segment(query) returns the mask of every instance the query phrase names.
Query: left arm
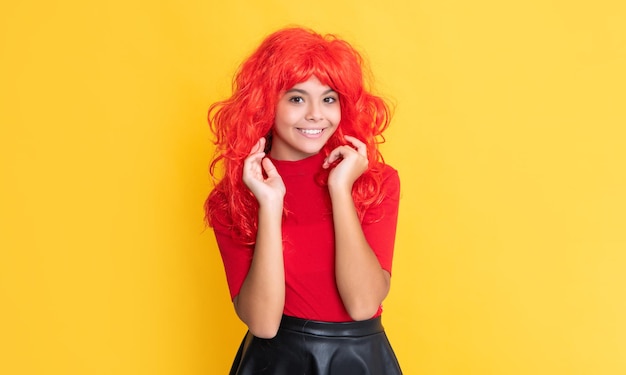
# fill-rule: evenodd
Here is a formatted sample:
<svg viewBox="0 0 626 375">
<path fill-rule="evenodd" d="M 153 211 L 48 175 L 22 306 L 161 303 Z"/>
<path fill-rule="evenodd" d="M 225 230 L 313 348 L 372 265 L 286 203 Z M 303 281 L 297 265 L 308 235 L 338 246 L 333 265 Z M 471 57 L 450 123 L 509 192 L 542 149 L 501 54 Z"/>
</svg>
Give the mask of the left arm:
<svg viewBox="0 0 626 375">
<path fill-rule="evenodd" d="M 335 160 L 342 159 L 329 175 L 328 185 L 332 205 L 335 239 L 335 272 L 338 289 L 345 307 L 352 319 L 357 320 L 366 320 L 375 315 L 382 302 L 389 292 L 390 284 L 390 273 L 382 268 L 375 254 L 365 237 L 351 193 L 354 181 L 367 169 L 368 162 L 365 145 L 354 137 L 344 137 L 357 148 L 341 146 L 331 152 L 323 167 L 327 168 Z"/>
</svg>

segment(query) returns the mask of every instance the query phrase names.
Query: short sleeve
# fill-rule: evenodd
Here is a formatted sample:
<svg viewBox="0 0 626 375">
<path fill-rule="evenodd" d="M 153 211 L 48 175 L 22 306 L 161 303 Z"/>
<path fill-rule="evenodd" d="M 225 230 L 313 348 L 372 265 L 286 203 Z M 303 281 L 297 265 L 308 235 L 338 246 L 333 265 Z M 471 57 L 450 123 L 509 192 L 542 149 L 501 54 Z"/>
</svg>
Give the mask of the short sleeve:
<svg viewBox="0 0 626 375">
<path fill-rule="evenodd" d="M 397 225 L 400 190 L 400 182 L 398 172 L 390 166 L 385 166 L 382 185 L 383 193 L 383 198 L 380 204 L 367 210 L 364 216 L 362 226 L 364 234 L 370 246 L 376 255 L 382 268 L 391 273 L 395 241 Z"/>
<path fill-rule="evenodd" d="M 221 256 L 223 263 L 230 294 L 232 300 L 238 295 L 242 285 L 248 273 L 252 261 L 253 251 L 252 245 L 241 244 L 234 236 L 234 232 L 224 224 L 225 220 L 222 217 L 221 220 L 212 220 L 213 228 L 216 240 Z"/>
</svg>

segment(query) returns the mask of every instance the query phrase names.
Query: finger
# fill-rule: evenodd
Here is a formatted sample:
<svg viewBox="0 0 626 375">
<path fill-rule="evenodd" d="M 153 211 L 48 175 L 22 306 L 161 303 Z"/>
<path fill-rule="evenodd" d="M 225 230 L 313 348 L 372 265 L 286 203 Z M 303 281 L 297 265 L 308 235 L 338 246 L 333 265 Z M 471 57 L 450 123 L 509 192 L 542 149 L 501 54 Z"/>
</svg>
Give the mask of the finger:
<svg viewBox="0 0 626 375">
<path fill-rule="evenodd" d="M 324 168 L 327 168 L 332 164 L 341 158 L 344 158 L 348 153 L 352 152 L 356 152 L 352 147 L 348 146 L 339 146 L 331 151 L 325 161 L 323 165 Z"/>
<path fill-rule="evenodd" d="M 262 151 L 253 151 L 245 158 L 244 163 L 244 164 L 248 162 L 260 162 L 260 161 L 265 155 L 266 154 Z"/>
<path fill-rule="evenodd" d="M 336 149 L 332 150 L 327 157 L 324 164 L 327 165 L 329 165 L 333 163 L 341 157 L 341 154 L 337 147 Z"/>
<path fill-rule="evenodd" d="M 257 153 L 264 150 L 265 144 L 266 141 L 264 137 L 261 137 L 254 145 L 251 149 L 250 154 Z"/>
<path fill-rule="evenodd" d="M 264 170 L 268 178 L 279 176 L 277 169 L 269 158 L 264 158 L 261 163 Z"/>
<path fill-rule="evenodd" d="M 355 147 L 359 154 L 366 156 L 367 154 L 367 146 L 361 141 L 353 136 L 345 135 L 344 138 Z"/>
<path fill-rule="evenodd" d="M 265 155 L 264 151 L 265 143 L 265 138 L 260 138 L 251 149 L 250 152 L 244 161 L 244 165 L 250 166 L 253 164 L 260 165 L 261 160 Z"/>
<path fill-rule="evenodd" d="M 265 154 L 264 152 L 255 152 L 257 153 L 250 154 L 244 161 L 244 171 L 256 172 L 260 173 L 261 165 L 261 161 Z"/>
</svg>

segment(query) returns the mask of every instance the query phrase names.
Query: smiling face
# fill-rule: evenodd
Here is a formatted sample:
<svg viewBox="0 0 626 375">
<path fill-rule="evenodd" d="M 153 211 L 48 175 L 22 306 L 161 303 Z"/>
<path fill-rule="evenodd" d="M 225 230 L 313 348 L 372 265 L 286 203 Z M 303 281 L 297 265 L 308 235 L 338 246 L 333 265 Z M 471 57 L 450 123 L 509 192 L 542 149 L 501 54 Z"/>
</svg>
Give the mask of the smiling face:
<svg viewBox="0 0 626 375">
<path fill-rule="evenodd" d="M 283 93 L 277 104 L 271 149 L 270 153 L 273 159 L 296 161 L 318 153 L 335 131 L 341 119 L 341 111 L 338 94 L 328 86 L 321 83 L 316 77 L 312 76 L 307 80 L 297 84 Z"/>
</svg>

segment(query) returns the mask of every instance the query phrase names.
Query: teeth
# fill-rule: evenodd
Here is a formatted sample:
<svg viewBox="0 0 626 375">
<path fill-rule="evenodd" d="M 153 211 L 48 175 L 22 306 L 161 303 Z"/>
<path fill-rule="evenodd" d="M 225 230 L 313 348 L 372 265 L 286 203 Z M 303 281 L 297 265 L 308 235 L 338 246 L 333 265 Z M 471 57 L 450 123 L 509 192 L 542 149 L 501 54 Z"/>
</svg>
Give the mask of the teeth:
<svg viewBox="0 0 626 375">
<path fill-rule="evenodd" d="M 300 132 L 311 135 L 315 135 L 321 133 L 322 131 L 322 129 L 299 129 Z"/>
</svg>

